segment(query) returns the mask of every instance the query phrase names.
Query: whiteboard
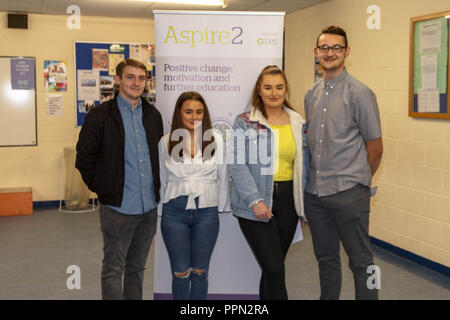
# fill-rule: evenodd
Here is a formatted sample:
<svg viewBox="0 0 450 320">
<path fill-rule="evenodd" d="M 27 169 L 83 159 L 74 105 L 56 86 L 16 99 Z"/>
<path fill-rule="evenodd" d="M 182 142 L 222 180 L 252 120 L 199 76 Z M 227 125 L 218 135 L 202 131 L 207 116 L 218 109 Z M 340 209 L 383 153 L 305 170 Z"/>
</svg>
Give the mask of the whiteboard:
<svg viewBox="0 0 450 320">
<path fill-rule="evenodd" d="M 3 70 L 0 74 L 0 147 L 17 146 L 37 146 L 36 100 L 35 77 L 35 58 L 24 57 L 20 57 L 22 59 L 30 59 L 33 63 L 33 68 L 30 72 L 29 76 L 33 78 L 32 88 L 28 89 L 12 90 L 11 60 L 19 57 L 0 57 L 0 70 Z"/>
</svg>

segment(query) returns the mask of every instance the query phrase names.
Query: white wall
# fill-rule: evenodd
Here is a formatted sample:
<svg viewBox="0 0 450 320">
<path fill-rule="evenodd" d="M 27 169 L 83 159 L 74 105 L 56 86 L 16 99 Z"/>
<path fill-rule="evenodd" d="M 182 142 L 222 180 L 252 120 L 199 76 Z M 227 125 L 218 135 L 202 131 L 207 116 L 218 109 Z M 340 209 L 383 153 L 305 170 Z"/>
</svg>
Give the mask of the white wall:
<svg viewBox="0 0 450 320">
<path fill-rule="evenodd" d="M 40 201 L 59 200 L 62 193 L 65 172 L 62 171 L 63 155 L 63 148 L 76 145 L 80 128 L 76 128 L 75 109 L 74 41 L 145 43 L 154 43 L 154 25 L 152 19 L 108 18 L 104 17 L 81 17 L 81 30 L 69 30 L 66 26 L 66 20 L 70 16 L 29 14 L 28 19 L 29 29 L 7 29 L 6 12 L 0 12 L 0 56 L 31 56 L 36 57 L 36 89 L 37 97 L 38 147 L 12 147 L 0 148 L 0 188 L 8 187 L 31 186 L 33 191 L 33 201 Z M 63 117 L 47 117 L 46 100 L 47 93 L 44 89 L 43 64 L 44 60 L 66 60 L 68 69 L 68 91 L 63 93 Z"/>
</svg>

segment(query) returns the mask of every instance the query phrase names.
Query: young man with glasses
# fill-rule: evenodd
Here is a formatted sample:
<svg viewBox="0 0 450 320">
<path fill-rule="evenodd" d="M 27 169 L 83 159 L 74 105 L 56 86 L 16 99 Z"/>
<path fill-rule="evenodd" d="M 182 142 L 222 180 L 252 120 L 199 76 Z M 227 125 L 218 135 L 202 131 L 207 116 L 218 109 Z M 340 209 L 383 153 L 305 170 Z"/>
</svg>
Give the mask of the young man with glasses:
<svg viewBox="0 0 450 320">
<path fill-rule="evenodd" d="M 379 112 L 375 94 L 365 85 L 349 74 L 345 68 L 345 60 L 350 53 L 345 30 L 336 26 L 323 28 L 318 37 L 314 54 L 323 69 L 323 78 L 316 82 L 305 96 L 305 114 L 307 122 L 307 136 L 310 158 L 305 196 L 305 213 L 309 222 L 315 254 L 318 261 L 321 291 L 320 299 L 339 299 L 341 283 L 340 240 L 349 258 L 349 264 L 354 276 L 356 299 L 378 299 L 378 289 L 368 285 L 368 280 L 371 275 L 368 271 L 373 264 L 373 256 L 370 248 L 369 227 L 370 197 L 371 180 L 380 163 L 383 150 Z"/>
<path fill-rule="evenodd" d="M 88 113 L 80 133 L 77 145 L 76 167 L 90 190 L 97 193 L 100 204 L 100 223 L 103 234 L 104 254 L 101 276 L 102 298 L 106 300 L 142 299 L 142 289 L 144 269 L 151 243 L 156 231 L 157 211 L 160 184 L 159 173 L 158 143 L 163 134 L 163 123 L 159 111 L 140 97 L 144 90 L 146 79 L 146 66 L 140 62 L 129 58 L 116 66 L 115 84 L 120 88 L 115 98 L 99 105 Z"/>
</svg>

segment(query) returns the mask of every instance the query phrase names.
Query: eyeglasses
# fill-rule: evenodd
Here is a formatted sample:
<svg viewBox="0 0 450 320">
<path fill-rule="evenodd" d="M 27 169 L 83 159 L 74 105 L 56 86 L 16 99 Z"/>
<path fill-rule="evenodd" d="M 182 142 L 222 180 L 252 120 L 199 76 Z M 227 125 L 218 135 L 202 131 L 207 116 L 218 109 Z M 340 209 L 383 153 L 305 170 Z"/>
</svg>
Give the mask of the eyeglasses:
<svg viewBox="0 0 450 320">
<path fill-rule="evenodd" d="M 339 53 L 341 52 L 343 48 L 347 48 L 346 46 L 336 45 L 331 46 L 325 45 L 320 45 L 322 46 L 317 46 L 317 47 L 321 53 L 328 53 L 330 49 L 331 49 L 333 53 Z"/>
</svg>

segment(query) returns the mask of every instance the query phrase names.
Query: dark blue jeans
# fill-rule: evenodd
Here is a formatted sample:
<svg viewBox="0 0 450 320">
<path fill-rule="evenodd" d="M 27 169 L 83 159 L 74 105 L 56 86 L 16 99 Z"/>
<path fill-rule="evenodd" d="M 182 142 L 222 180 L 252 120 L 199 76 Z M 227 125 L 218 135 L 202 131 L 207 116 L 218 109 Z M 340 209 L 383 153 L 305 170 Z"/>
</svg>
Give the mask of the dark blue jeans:
<svg viewBox="0 0 450 320">
<path fill-rule="evenodd" d="M 368 267 L 373 265 L 373 256 L 370 248 L 369 227 L 370 197 L 370 188 L 359 184 L 354 187 L 333 195 L 321 197 L 305 192 L 305 212 L 309 222 L 315 254 L 319 264 L 319 272 L 321 291 L 320 299 L 327 300 L 339 299 L 341 284 L 340 241 L 342 241 L 345 250 L 349 258 L 349 266 L 353 273 L 356 299 L 371 300 L 378 300 L 378 289 L 368 289 L 367 281 L 369 276 Z"/>
<path fill-rule="evenodd" d="M 198 209 L 186 210 L 187 196 L 181 196 L 173 199 L 163 205 L 162 213 L 161 226 L 162 236 L 168 252 L 172 274 L 172 288 L 173 298 L 177 300 L 206 300 L 208 289 L 208 271 L 210 259 L 217 239 L 219 228 L 218 206 Z M 196 203 L 198 207 L 198 197 Z"/>
<path fill-rule="evenodd" d="M 100 205 L 100 219 L 101 229 L 103 233 L 104 247 L 103 249 L 104 253 L 101 275 L 102 299 L 107 300 L 142 300 L 142 293 L 143 275 L 147 258 L 151 243 L 156 231 L 157 216 L 157 212 L 156 208 L 146 213 L 134 215 L 128 215 L 120 213 L 106 206 Z"/>
</svg>

